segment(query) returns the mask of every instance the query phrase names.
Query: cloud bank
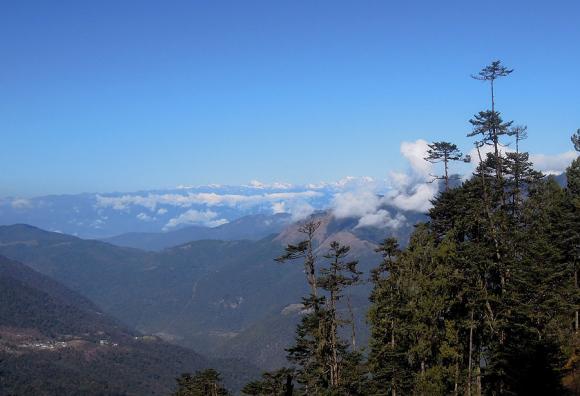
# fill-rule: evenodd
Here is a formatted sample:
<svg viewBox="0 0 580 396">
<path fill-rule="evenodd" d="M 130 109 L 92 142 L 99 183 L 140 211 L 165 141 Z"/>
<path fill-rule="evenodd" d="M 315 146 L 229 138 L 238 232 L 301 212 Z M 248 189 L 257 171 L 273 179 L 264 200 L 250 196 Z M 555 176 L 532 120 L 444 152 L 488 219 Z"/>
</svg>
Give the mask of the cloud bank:
<svg viewBox="0 0 580 396">
<path fill-rule="evenodd" d="M 217 213 L 209 210 L 205 211 L 199 211 L 194 209 L 190 209 L 177 217 L 170 220 L 167 223 L 163 228 L 164 230 L 168 230 L 176 227 L 182 225 L 203 225 L 209 227 L 215 227 L 223 224 L 228 223 L 228 220 L 222 218 L 217 220 L 218 215 Z"/>
<path fill-rule="evenodd" d="M 5 224 L 27 222 L 73 234 L 95 237 L 108 236 L 129 231 L 155 232 L 163 229 L 167 230 L 193 224 L 211 226 L 219 225 L 246 215 L 288 213 L 293 221 L 301 220 L 318 210 L 332 210 L 335 217 L 356 219 L 356 227 L 398 228 L 405 224 L 407 212 L 426 212 L 431 206 L 431 202 L 438 190 L 438 183 L 429 183 L 432 173 L 441 174 L 441 164 L 434 165 L 424 160 L 429 144 L 423 139 L 401 142 L 400 152 L 406 163 L 401 169 L 385 169 L 384 178 L 358 177 L 348 176 L 334 182 L 323 182 L 300 185 L 279 182 L 265 183 L 254 180 L 246 185 L 232 186 L 214 184 L 203 186 L 180 186 L 174 189 L 149 191 L 133 193 L 83 194 L 76 196 L 53 196 L 30 198 L 8 197 L 0 199 L 0 220 Z M 559 174 L 579 155 L 572 150 L 557 154 L 531 154 L 530 159 L 536 168 L 548 174 Z M 478 162 L 477 152 L 471 148 L 470 153 L 473 159 L 471 164 L 454 163 L 452 170 L 468 178 Z M 492 147 L 488 146 L 481 149 L 484 156 Z"/>
<path fill-rule="evenodd" d="M 359 185 L 351 191 L 336 193 L 332 201 L 332 206 L 333 215 L 337 218 L 353 218 L 358 219 L 357 227 L 368 227 L 397 229 L 405 223 L 406 217 L 396 210 L 426 212 L 431 206 L 430 200 L 437 194 L 437 185 L 428 183 L 429 176 L 432 171 L 432 164 L 424 160 L 428 149 L 428 143 L 424 140 L 420 139 L 413 142 L 402 142 L 400 152 L 408 162 L 409 168 L 404 171 L 391 171 L 386 179 L 380 182 L 374 181 Z"/>
<path fill-rule="evenodd" d="M 578 157 L 579 153 L 574 151 L 569 151 L 562 153 L 553 155 L 537 154 L 530 154 L 530 159 L 536 169 L 541 171 L 547 174 L 559 174 L 565 171 L 572 161 Z"/>
<path fill-rule="evenodd" d="M 282 192 L 254 195 L 203 193 L 171 194 L 156 194 L 150 193 L 146 195 L 136 195 L 128 194 L 121 196 L 110 196 L 96 195 L 96 206 L 100 208 L 110 207 L 116 210 L 125 210 L 132 206 L 141 206 L 155 212 L 157 205 L 164 205 L 180 207 L 189 207 L 193 205 L 222 206 L 232 207 L 272 202 L 279 200 L 289 200 L 308 199 L 321 196 L 321 192 L 311 191 L 300 191 L 298 192 Z"/>
</svg>

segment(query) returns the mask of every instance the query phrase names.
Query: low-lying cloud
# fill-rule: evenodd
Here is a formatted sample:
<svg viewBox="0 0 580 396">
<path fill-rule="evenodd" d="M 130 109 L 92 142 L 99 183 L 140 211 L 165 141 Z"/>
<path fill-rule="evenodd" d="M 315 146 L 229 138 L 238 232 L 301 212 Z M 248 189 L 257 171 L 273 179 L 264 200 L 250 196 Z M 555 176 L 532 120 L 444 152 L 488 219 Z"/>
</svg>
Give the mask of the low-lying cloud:
<svg viewBox="0 0 580 396">
<path fill-rule="evenodd" d="M 579 153 L 574 151 L 568 151 L 566 152 L 552 155 L 538 154 L 530 154 L 530 161 L 533 162 L 535 169 L 539 170 L 547 174 L 559 174 L 565 171 L 568 166 L 570 166 L 571 162 L 578 157 Z"/>
<path fill-rule="evenodd" d="M 341 192 L 335 194 L 332 201 L 332 207 L 333 215 L 337 218 L 353 218 L 358 219 L 357 227 L 391 228 L 396 229 L 402 226 L 406 220 L 405 216 L 396 210 L 426 212 L 431 206 L 430 200 L 437 194 L 437 185 L 428 183 L 429 176 L 432 171 L 432 164 L 424 160 L 428 149 L 428 143 L 424 140 L 420 139 L 413 142 L 402 142 L 401 147 L 401 153 L 408 163 L 409 167 L 406 171 L 391 171 L 388 178 L 381 182 L 374 181 L 358 187 L 351 191 Z"/>
<path fill-rule="evenodd" d="M 169 220 L 163 228 L 164 230 L 168 230 L 176 227 L 182 225 L 201 225 L 209 227 L 215 227 L 229 222 L 225 219 L 217 219 L 218 215 L 217 213 L 209 210 L 204 211 L 200 211 L 193 209 L 191 209 L 178 216 Z"/>
<path fill-rule="evenodd" d="M 272 204 L 271 210 L 273 214 L 287 213 L 291 215 L 291 221 L 299 221 L 304 219 L 314 213 L 315 209 L 312 205 L 305 201 L 293 201 L 287 202 L 283 201 L 279 201 Z"/>
<path fill-rule="evenodd" d="M 389 203 L 388 198 L 381 196 L 376 192 L 370 189 L 365 191 L 355 191 L 335 194 L 332 203 L 332 212 L 335 218 L 339 219 L 348 218 L 352 218 L 359 219 L 356 228 L 364 227 L 385 228 L 396 229 L 403 225 L 406 219 L 402 214 L 398 213 L 393 216 L 386 207 Z"/>
<path fill-rule="evenodd" d="M 126 194 L 122 196 L 110 196 L 96 195 L 96 208 L 110 208 L 121 211 L 129 209 L 132 206 L 140 206 L 155 212 L 156 207 L 161 205 L 187 208 L 196 205 L 204 205 L 210 207 L 218 206 L 235 207 L 245 206 L 247 207 L 284 200 L 288 201 L 310 199 L 321 196 L 323 194 L 316 191 L 306 190 L 308 191 L 284 192 L 275 192 L 271 193 L 250 195 L 234 194 L 221 194 L 210 192 L 179 194 L 156 194 L 150 193 L 146 195 L 138 195 Z"/>
</svg>

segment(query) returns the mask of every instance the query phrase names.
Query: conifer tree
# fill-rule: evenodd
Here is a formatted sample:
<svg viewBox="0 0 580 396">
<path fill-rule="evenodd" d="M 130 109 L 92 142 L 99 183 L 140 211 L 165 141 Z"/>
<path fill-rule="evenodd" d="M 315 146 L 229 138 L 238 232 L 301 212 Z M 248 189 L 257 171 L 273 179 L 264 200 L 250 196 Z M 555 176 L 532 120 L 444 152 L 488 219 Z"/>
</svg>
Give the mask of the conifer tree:
<svg viewBox="0 0 580 396">
<path fill-rule="evenodd" d="M 304 314 L 297 328 L 294 345 L 287 349 L 289 361 L 295 365 L 294 377 L 301 386 L 298 390 L 299 394 L 315 395 L 331 393 L 356 395 L 364 393 L 365 375 L 362 366 L 362 355 L 358 352 L 349 349 L 349 343 L 339 337 L 339 328 L 345 325 L 355 326 L 350 320 L 343 318 L 339 313 L 339 304 L 347 288 L 359 282 L 360 273 L 357 268 L 358 260 L 346 260 L 351 248 L 335 242 L 331 243 L 324 257 L 329 263 L 325 266 L 320 264 L 315 251 L 315 234 L 321 223 L 311 219 L 298 228 L 305 238 L 296 244 L 289 244 L 285 249 L 285 253 L 275 260 L 279 262 L 301 259 L 304 261 L 306 280 L 310 288 L 310 294 L 303 298 Z M 248 384 L 247 391 L 257 391 L 264 381 Z"/>
<path fill-rule="evenodd" d="M 302 303 L 306 312 L 296 330 L 295 344 L 287 349 L 289 361 L 297 366 L 296 379 L 304 388 L 307 393 L 317 394 L 322 389 L 328 389 L 330 381 L 330 374 L 328 370 L 329 352 L 328 340 L 326 327 L 328 314 L 324 306 L 326 296 L 319 296 L 318 287 L 318 275 L 317 258 L 314 251 L 315 235 L 321 223 L 311 219 L 300 226 L 298 230 L 305 238 L 296 244 L 290 244 L 286 246 L 284 254 L 275 259 L 278 262 L 283 263 L 287 261 L 303 260 L 304 269 L 307 283 L 310 288 L 310 294 L 302 299 Z"/>
<path fill-rule="evenodd" d="M 572 142 L 576 151 L 580 151 L 580 129 L 579 129 L 572 135 L 571 140 Z"/>
<path fill-rule="evenodd" d="M 217 371 L 213 369 L 207 369 L 202 371 L 197 371 L 194 375 L 186 373 L 181 375 L 177 380 L 178 390 L 172 395 L 177 396 L 226 396 L 230 393 L 225 389 L 221 383 L 221 374 Z"/>
<path fill-rule="evenodd" d="M 500 113 L 495 110 L 495 80 L 510 75 L 514 69 L 509 69 L 502 65 L 500 60 L 495 60 L 489 65 L 485 67 L 477 74 L 472 76 L 474 79 L 490 83 L 491 103 L 491 110 L 482 111 L 475 115 L 470 122 L 473 126 L 473 131 L 468 136 L 482 135 L 481 144 L 490 144 L 493 146 L 496 166 L 496 176 L 500 183 L 502 178 L 501 167 L 500 137 L 507 134 L 512 122 L 503 122 Z"/>
<path fill-rule="evenodd" d="M 293 369 L 283 368 L 275 371 L 263 373 L 260 380 L 253 381 L 245 385 L 242 391 L 243 394 L 255 396 L 292 396 L 294 393 L 293 379 L 295 374 Z"/>
<path fill-rule="evenodd" d="M 527 184 L 534 181 L 529 178 L 539 177 L 538 173 L 533 171 L 532 165 L 529 161 L 529 157 L 528 153 L 520 152 L 520 142 L 527 139 L 527 126 L 516 125 L 507 134 L 515 137 L 515 152 L 508 152 L 506 155 L 505 173 L 512 178 L 511 179 L 507 186 L 511 191 L 511 204 L 514 215 L 517 215 L 521 200 L 521 191 L 522 183 Z"/>
<path fill-rule="evenodd" d="M 444 168 L 444 172 L 442 176 L 432 175 L 433 179 L 432 181 L 443 180 L 445 187 L 445 191 L 449 191 L 449 183 L 450 179 L 449 172 L 449 163 L 452 161 L 458 161 L 464 159 L 463 155 L 457 147 L 456 145 L 448 142 L 440 141 L 442 142 L 435 142 L 428 145 L 427 155 L 424 159 L 432 163 L 443 163 Z M 466 157 L 468 163 L 470 158 Z"/>
<path fill-rule="evenodd" d="M 409 392 L 411 372 L 406 359 L 407 342 L 406 326 L 406 280 L 402 264 L 398 259 L 401 252 L 397 240 L 393 238 L 386 238 L 376 250 L 384 258 L 377 268 L 372 271 L 372 281 L 374 285 L 370 298 L 372 304 L 368 315 L 371 326 L 370 354 L 369 359 L 370 370 L 373 376 L 373 392 L 378 395 L 400 395 Z"/>
<path fill-rule="evenodd" d="M 299 384 L 293 393 L 304 395 L 477 395 L 565 395 L 564 387 L 580 389 L 580 382 L 574 380 L 580 360 L 578 264 L 580 260 L 580 158 L 575 159 L 566 172 L 567 185 L 564 189 L 556 181 L 536 171 L 520 144 L 527 137 L 527 129 L 502 120 L 495 108 L 494 81 L 513 72 L 495 61 L 474 78 L 491 82 L 492 108 L 477 115 L 471 121 L 479 162 L 472 176 L 456 188 L 449 189 L 448 162 L 462 158 L 456 146 L 446 142 L 433 142 L 425 160 L 444 163 L 446 188 L 433 199 L 428 221 L 417 225 L 404 249 L 400 248 L 396 239 L 387 237 L 377 248 L 383 259 L 371 273 L 372 289 L 368 317 L 371 333 L 367 363 L 363 364 L 362 355 L 340 338 L 339 326 L 349 323 L 339 313 L 340 299 L 359 278 L 356 260 L 348 261 L 349 247 L 332 242 L 323 262 L 316 257 L 313 243 L 316 223 L 301 227 L 305 240 L 289 247 L 279 261 L 303 259 L 310 293 L 304 300 L 306 313 L 297 329 L 296 342 L 289 350 L 288 359 L 296 366 L 295 377 Z M 283 388 L 283 377 L 265 373 L 262 379 L 245 387 L 246 394 L 281 393 Z M 500 149 L 506 136 L 515 136 L 515 152 L 502 153 Z M 576 150 L 580 150 L 579 130 L 571 137 Z M 484 145 L 492 147 L 491 153 L 484 155 Z"/>
<path fill-rule="evenodd" d="M 345 261 L 350 251 L 350 247 L 341 245 L 337 241 L 333 241 L 330 245 L 329 252 L 323 256 L 330 262 L 328 267 L 321 269 L 319 281 L 320 287 L 328 293 L 326 315 L 328 323 L 326 327 L 328 330 L 327 334 L 330 351 L 330 360 L 329 364 L 330 378 L 330 388 L 337 389 L 341 386 L 342 364 L 343 357 L 347 352 L 347 343 L 339 339 L 338 330 L 341 325 L 349 323 L 348 321 L 341 318 L 338 312 L 338 305 L 339 301 L 343 296 L 343 292 L 346 287 L 351 286 L 359 282 L 359 278 L 362 273 L 357 269 L 358 261 Z"/>
<path fill-rule="evenodd" d="M 522 205 L 523 195 L 528 188 L 542 178 L 543 174 L 533 169 L 533 165 L 529 159 L 529 154 L 526 152 L 507 152 L 504 164 L 504 172 L 506 179 L 505 188 L 510 197 L 508 205 L 511 209 L 512 214 L 516 223 L 519 219 L 519 213 Z"/>
<path fill-rule="evenodd" d="M 299 227 L 298 232 L 304 235 L 304 239 L 296 244 L 289 244 L 286 246 L 284 254 L 275 259 L 275 261 L 282 263 L 295 260 L 303 259 L 305 272 L 312 296 L 316 297 L 318 296 L 316 258 L 314 252 L 314 242 L 315 234 L 321 223 L 319 221 L 309 220 Z"/>
<path fill-rule="evenodd" d="M 496 79 L 507 76 L 513 72 L 513 69 L 509 69 L 502 65 L 501 60 L 496 60 L 491 62 L 491 64 L 486 66 L 482 69 L 476 75 L 472 75 L 472 78 L 490 83 L 491 97 L 491 110 L 495 112 L 495 101 L 494 84 Z"/>
<path fill-rule="evenodd" d="M 578 267 L 580 264 L 580 157 L 577 157 L 566 170 L 567 187 L 566 190 L 566 202 L 565 206 L 566 210 L 564 218 L 564 228 L 563 235 L 557 240 L 563 244 L 562 249 L 566 249 L 567 255 L 567 260 L 572 269 L 575 288 L 577 293 L 579 284 L 578 275 Z M 577 338 L 578 332 L 580 328 L 578 306 L 574 311 L 574 327 Z M 578 305 L 578 300 L 574 300 L 573 303 Z"/>
</svg>

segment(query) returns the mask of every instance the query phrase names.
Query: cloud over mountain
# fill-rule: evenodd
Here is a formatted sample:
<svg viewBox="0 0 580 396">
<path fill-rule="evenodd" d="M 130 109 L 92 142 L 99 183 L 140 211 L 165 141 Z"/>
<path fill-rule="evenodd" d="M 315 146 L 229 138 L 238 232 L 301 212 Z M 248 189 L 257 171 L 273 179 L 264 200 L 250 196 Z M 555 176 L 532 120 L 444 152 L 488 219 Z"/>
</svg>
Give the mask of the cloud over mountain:
<svg viewBox="0 0 580 396">
<path fill-rule="evenodd" d="M 217 220 L 218 215 L 217 213 L 209 210 L 204 211 L 200 211 L 193 209 L 191 209 L 178 216 L 169 220 L 163 228 L 165 230 L 177 227 L 177 226 L 182 225 L 201 224 L 205 226 L 211 227 L 215 227 L 223 224 L 228 223 L 228 220 L 222 218 Z"/>
<path fill-rule="evenodd" d="M 232 186 L 215 184 L 202 186 L 181 186 L 171 189 L 123 193 L 60 195 L 30 198 L 0 198 L 0 224 L 28 223 L 50 230 L 56 230 L 84 237 L 101 238 L 128 232 L 156 232 L 194 225 L 213 227 L 247 215 L 289 213 L 293 222 L 301 220 L 318 210 L 331 209 L 336 218 L 351 218 L 357 220 L 357 227 L 396 228 L 405 222 L 405 212 L 425 212 L 430 208 L 432 199 L 438 191 L 438 183 L 429 183 L 432 178 L 431 174 L 441 174 L 440 166 L 424 161 L 429 143 L 423 139 L 401 142 L 400 151 L 408 166 L 402 169 L 385 169 L 383 178 L 359 177 L 349 176 L 337 181 L 295 185 L 280 182 L 264 183 L 255 180 L 246 185 Z M 529 156 L 537 168 L 547 173 L 558 173 L 564 170 L 578 154 L 571 151 L 555 155 L 533 154 Z M 478 160 L 477 152 L 471 149 L 472 165 L 459 163 L 453 165 L 454 172 L 467 176 L 471 173 Z M 490 149 L 486 146 L 482 151 L 482 156 Z"/>
<path fill-rule="evenodd" d="M 371 180 L 362 185 L 358 185 L 352 191 L 340 192 L 335 194 L 332 201 L 332 207 L 335 217 L 340 218 L 350 217 L 359 219 L 357 227 L 397 228 L 405 221 L 405 217 L 400 213 L 391 213 L 387 207 L 408 211 L 424 212 L 431 206 L 430 201 L 437 192 L 437 184 L 428 183 L 429 177 L 434 165 L 424 160 L 429 144 L 424 140 L 420 139 L 413 142 L 402 142 L 401 147 L 401 153 L 408 162 L 410 168 L 403 171 L 391 171 L 387 179 L 381 181 Z"/>
<path fill-rule="evenodd" d="M 534 164 L 536 168 L 547 174 L 559 174 L 565 171 L 566 169 L 575 158 L 578 157 L 579 153 L 574 151 L 568 151 L 561 153 L 552 155 L 538 154 L 531 154 L 530 159 Z"/>
<path fill-rule="evenodd" d="M 119 196 L 96 195 L 96 206 L 100 208 L 105 208 L 109 207 L 116 210 L 122 211 L 127 209 L 131 206 L 140 206 L 155 211 L 158 206 L 165 205 L 186 208 L 195 205 L 204 205 L 209 207 L 218 206 L 236 207 L 239 206 L 252 206 L 264 203 L 276 202 L 282 200 L 289 201 L 319 197 L 322 193 L 315 191 L 305 190 L 307 191 L 281 192 L 275 192 L 260 194 L 222 194 L 214 192 L 208 192 L 192 193 L 194 192 L 161 194 L 156 193 L 138 194 L 127 194 Z M 263 189 L 263 186 L 253 188 Z"/>
</svg>

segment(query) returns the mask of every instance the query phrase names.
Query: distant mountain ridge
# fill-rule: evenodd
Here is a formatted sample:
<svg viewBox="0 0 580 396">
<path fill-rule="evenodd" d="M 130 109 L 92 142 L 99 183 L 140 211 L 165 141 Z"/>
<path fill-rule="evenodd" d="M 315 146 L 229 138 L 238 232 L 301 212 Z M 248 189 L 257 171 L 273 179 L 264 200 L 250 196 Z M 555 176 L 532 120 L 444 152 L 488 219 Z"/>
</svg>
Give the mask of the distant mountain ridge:
<svg viewBox="0 0 580 396">
<path fill-rule="evenodd" d="M 282 253 L 284 244 L 300 238 L 296 224 L 291 224 L 277 235 L 256 241 L 247 240 L 237 241 L 202 240 L 189 242 L 157 252 L 118 247 L 101 241 L 83 240 L 72 236 L 48 232 L 26 225 L 0 226 L 0 254 L 16 259 L 53 278 L 94 301 L 107 312 L 132 327 L 149 334 L 156 334 L 172 342 L 215 356 L 248 358 L 263 368 L 270 368 L 283 364 L 284 349 L 293 337 L 294 325 L 300 316 L 298 311 L 292 309 L 307 292 L 302 265 L 298 263 L 277 264 L 272 260 Z M 379 262 L 380 258 L 374 251 L 377 243 L 387 236 L 397 236 L 404 244 L 420 215 L 408 214 L 408 222 L 392 229 L 379 229 L 359 226 L 356 218 L 336 219 L 331 212 L 320 212 L 313 218 L 324 223 L 318 233 L 318 254 L 322 256 L 331 240 L 337 239 L 352 246 L 352 258 L 359 259 L 368 279 L 368 271 Z M 352 297 L 359 305 L 356 309 L 362 327 L 367 305 L 368 285 L 361 285 Z M 268 328 L 279 328 L 281 333 L 263 343 L 270 336 L 263 331 Z"/>
<path fill-rule="evenodd" d="M 177 188 L 131 192 L 93 193 L 52 195 L 26 198 L 20 197 L 0 197 L 0 225 L 23 223 L 32 225 L 48 230 L 95 239 L 107 238 L 127 233 L 156 233 L 175 230 L 192 225 L 214 227 L 249 215 L 286 213 L 296 217 L 306 211 L 328 208 L 334 194 L 349 186 L 364 182 L 365 179 L 348 178 L 341 182 L 298 186 L 279 183 L 268 185 L 258 183 L 242 186 L 209 185 L 205 186 L 181 186 Z"/>
<path fill-rule="evenodd" d="M 222 225 L 216 227 L 190 226 L 176 230 L 160 233 L 128 233 L 109 238 L 101 239 L 104 241 L 119 246 L 136 248 L 151 251 L 156 251 L 186 243 L 191 241 L 208 239 L 217 240 L 258 240 L 273 234 L 277 234 L 290 224 L 291 220 L 291 215 L 284 213 L 280 213 L 273 215 L 260 214 L 245 216 Z"/>
</svg>

